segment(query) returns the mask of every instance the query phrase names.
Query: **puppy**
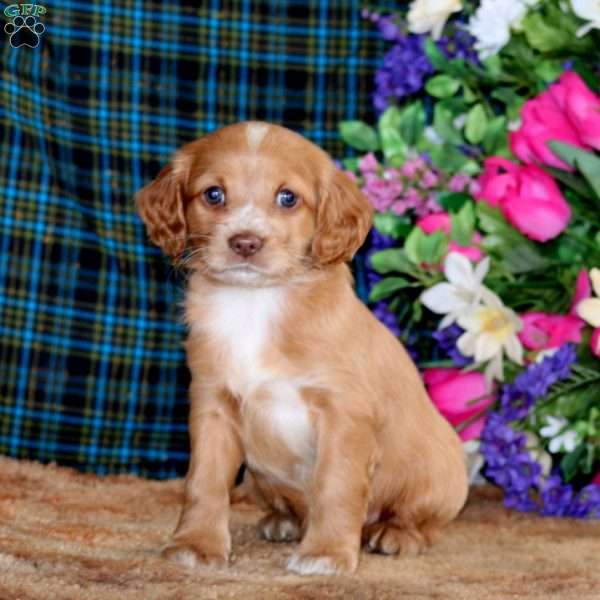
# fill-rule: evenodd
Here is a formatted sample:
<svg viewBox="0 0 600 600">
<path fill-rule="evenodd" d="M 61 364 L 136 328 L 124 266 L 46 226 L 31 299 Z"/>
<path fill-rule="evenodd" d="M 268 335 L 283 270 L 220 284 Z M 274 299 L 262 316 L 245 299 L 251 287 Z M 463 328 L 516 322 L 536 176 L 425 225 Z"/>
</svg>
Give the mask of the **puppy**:
<svg viewBox="0 0 600 600">
<path fill-rule="evenodd" d="M 415 554 L 422 550 L 463 507 L 467 491 L 466 470 L 460 440 L 429 400 L 416 369 L 402 346 L 355 296 L 347 262 L 364 241 L 371 224 L 372 208 L 353 182 L 317 146 L 285 128 L 260 122 L 246 122 L 225 127 L 183 147 L 152 183 L 140 191 L 136 201 L 151 238 L 165 253 L 191 270 L 184 311 L 190 334 L 185 347 L 192 376 L 190 417 L 191 459 L 185 486 L 185 503 L 175 534 L 162 555 L 189 565 L 226 563 L 231 549 L 228 521 L 230 494 L 242 461 L 247 465 L 255 492 L 270 512 L 259 524 L 260 535 L 272 541 L 302 541 L 286 567 L 302 575 L 353 572 L 357 567 L 361 542 L 370 551 L 385 554 Z"/>
</svg>

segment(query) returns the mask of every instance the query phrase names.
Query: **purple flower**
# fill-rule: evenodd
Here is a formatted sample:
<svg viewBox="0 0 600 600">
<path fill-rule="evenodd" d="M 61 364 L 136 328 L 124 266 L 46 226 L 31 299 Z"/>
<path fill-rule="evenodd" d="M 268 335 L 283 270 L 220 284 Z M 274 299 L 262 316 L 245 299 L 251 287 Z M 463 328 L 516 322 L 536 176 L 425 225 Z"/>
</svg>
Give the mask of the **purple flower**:
<svg viewBox="0 0 600 600">
<path fill-rule="evenodd" d="M 381 112 L 385 110 L 392 99 L 399 99 L 417 92 L 422 88 L 426 77 L 435 71 L 424 51 L 424 36 L 418 35 L 407 35 L 399 38 L 395 45 L 385 54 L 382 65 L 377 71 L 375 77 L 376 90 L 374 96 L 374 104 L 376 109 Z"/>
<path fill-rule="evenodd" d="M 553 475 L 547 478 L 542 488 L 541 495 L 542 507 L 539 513 L 546 516 L 564 516 L 568 514 L 570 505 L 573 498 L 573 490 L 571 485 L 562 485 L 562 478 L 558 475 Z"/>
<path fill-rule="evenodd" d="M 462 328 L 456 324 L 454 324 L 447 327 L 436 331 L 431 335 L 438 343 L 440 350 L 444 353 L 452 360 L 454 365 L 458 367 L 463 367 L 472 363 L 472 358 L 464 356 L 458 349 L 456 345 L 458 338 L 465 332 Z"/>
<path fill-rule="evenodd" d="M 553 384 L 570 376 L 572 366 L 577 360 L 575 349 L 571 343 L 562 347 L 552 356 L 546 358 L 540 363 L 531 365 L 511 383 L 504 386 L 501 393 L 499 411 L 490 413 L 481 437 L 481 452 L 486 461 L 486 475 L 504 490 L 504 502 L 506 506 L 525 512 L 537 512 L 542 515 L 567 516 L 578 518 L 600 517 L 600 486 L 592 484 L 585 487 L 576 495 L 571 485 L 563 483 L 558 473 L 543 480 L 541 466 L 526 449 L 525 433 L 514 430 L 510 423 L 521 422 L 528 417 L 536 399 L 543 398 Z"/>
<path fill-rule="evenodd" d="M 476 65 L 480 64 L 476 50 L 474 49 L 475 39 L 467 30 L 456 28 L 453 34 L 442 36 L 437 43 L 439 49 L 444 53 L 446 57 L 452 59 L 459 58 Z"/>
</svg>

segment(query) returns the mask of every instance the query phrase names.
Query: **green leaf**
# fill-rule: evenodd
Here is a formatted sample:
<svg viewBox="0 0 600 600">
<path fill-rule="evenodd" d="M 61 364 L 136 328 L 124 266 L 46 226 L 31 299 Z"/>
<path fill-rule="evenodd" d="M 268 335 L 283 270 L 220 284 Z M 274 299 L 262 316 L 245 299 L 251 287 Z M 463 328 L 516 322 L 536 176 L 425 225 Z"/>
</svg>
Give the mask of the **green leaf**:
<svg viewBox="0 0 600 600">
<path fill-rule="evenodd" d="M 482 141 L 488 126 L 488 121 L 483 103 L 478 103 L 469 110 L 465 126 L 465 136 L 468 141 L 473 144 L 477 144 Z"/>
<path fill-rule="evenodd" d="M 504 115 L 495 117 L 488 122 L 482 141 L 482 146 L 487 155 L 497 154 L 499 150 L 507 146 L 507 119 Z"/>
<path fill-rule="evenodd" d="M 433 126 L 435 130 L 443 140 L 452 144 L 460 144 L 464 143 L 463 137 L 459 130 L 454 127 L 453 122 L 456 117 L 466 111 L 467 107 L 466 103 L 458 98 L 449 98 L 437 102 L 434 108 Z"/>
<path fill-rule="evenodd" d="M 553 152 L 560 158 L 573 167 L 578 169 L 587 181 L 598 198 L 600 199 L 600 158 L 575 146 L 556 141 L 551 141 L 547 144 Z"/>
<path fill-rule="evenodd" d="M 381 233 L 391 237 L 396 240 L 405 238 L 411 230 L 413 225 L 412 225 L 410 217 L 406 215 L 401 216 L 391 212 L 387 212 L 385 213 L 375 213 L 374 218 L 374 227 Z"/>
<path fill-rule="evenodd" d="M 403 162 L 406 156 L 408 148 L 400 130 L 400 126 L 402 114 L 399 108 L 395 106 L 391 106 L 381 115 L 378 124 L 379 135 L 384 156 L 388 162 L 393 163 L 394 161 Z"/>
<path fill-rule="evenodd" d="M 420 265 L 421 261 L 419 255 L 419 247 L 421 243 L 421 239 L 426 235 L 420 228 L 415 226 L 407 238 L 405 242 L 404 249 L 406 255 L 411 262 L 416 265 Z"/>
<path fill-rule="evenodd" d="M 339 125 L 339 131 L 342 138 L 347 144 L 356 149 L 362 151 L 375 151 L 380 148 L 379 139 L 376 131 L 364 122 L 355 120 L 356 121 L 342 121 Z"/>
<path fill-rule="evenodd" d="M 541 255 L 536 245 L 522 235 L 507 222 L 499 211 L 484 202 L 480 202 L 475 206 L 480 230 L 488 234 L 483 241 L 483 246 L 489 253 L 493 253 L 508 271 L 515 274 L 544 269 L 548 267 L 548 260 Z"/>
<path fill-rule="evenodd" d="M 448 240 L 443 231 L 439 230 L 429 235 L 425 234 L 418 239 L 418 255 L 420 259 L 420 262 L 428 265 L 435 265 L 439 264 L 448 251 Z"/>
<path fill-rule="evenodd" d="M 371 265 L 376 272 L 383 274 L 394 272 L 398 272 L 408 274 L 414 274 L 416 269 L 408 257 L 404 249 L 390 248 L 373 254 L 370 259 Z"/>
<path fill-rule="evenodd" d="M 446 144 L 435 146 L 430 149 L 430 157 L 434 165 L 443 171 L 450 173 L 455 173 L 462 170 L 469 162 L 469 158 L 453 146 Z"/>
<path fill-rule="evenodd" d="M 400 131 L 402 137 L 410 147 L 415 147 L 425 128 L 425 113 L 422 102 L 418 101 L 407 106 L 402 112 L 399 125 Z"/>
<path fill-rule="evenodd" d="M 483 65 L 488 76 L 493 79 L 497 79 L 501 75 L 502 71 L 502 61 L 498 55 L 493 55 L 483 60 Z"/>
<path fill-rule="evenodd" d="M 474 207 L 472 201 L 464 204 L 460 211 L 451 214 L 451 240 L 462 246 L 467 246 L 471 244 L 475 226 L 475 216 Z"/>
<path fill-rule="evenodd" d="M 586 445 L 582 443 L 576 447 L 573 451 L 565 455 L 561 460 L 560 467 L 562 473 L 565 481 L 568 482 L 574 478 L 578 471 L 580 463 L 585 456 L 586 450 Z"/>
<path fill-rule="evenodd" d="M 469 86 L 463 83 L 463 98 L 469 105 L 477 100 L 477 96 Z"/>
<path fill-rule="evenodd" d="M 564 70 L 561 61 L 548 59 L 537 63 L 534 70 L 536 75 L 545 83 L 550 83 L 556 80 Z"/>
<path fill-rule="evenodd" d="M 462 192 L 448 192 L 439 194 L 438 199 L 438 203 L 448 212 L 458 212 L 464 205 L 472 200 L 469 194 Z"/>
<path fill-rule="evenodd" d="M 508 121 L 518 119 L 522 107 L 526 99 L 517 94 L 512 88 L 506 87 L 500 87 L 491 92 L 491 97 L 500 101 L 506 105 Z"/>
<path fill-rule="evenodd" d="M 559 181 L 572 189 L 581 196 L 588 199 L 594 200 L 595 196 L 594 192 L 586 181 L 577 175 L 554 167 L 545 166 L 542 168 Z"/>
<path fill-rule="evenodd" d="M 530 46 L 543 53 L 551 52 L 555 52 L 563 48 L 568 47 L 571 40 L 571 35 L 563 28 L 557 27 L 547 22 L 539 12 L 531 12 L 522 20 L 522 29 Z"/>
<path fill-rule="evenodd" d="M 446 74 L 441 74 L 433 77 L 428 80 L 425 85 L 425 90 L 432 96 L 439 98 L 447 98 L 453 96 L 458 90 L 460 86 L 460 81 Z"/>
<path fill-rule="evenodd" d="M 411 282 L 401 277 L 388 277 L 375 284 L 370 293 L 369 298 L 369 302 L 376 302 L 388 297 L 399 290 L 411 286 Z"/>
<path fill-rule="evenodd" d="M 449 62 L 444 55 L 439 49 L 433 40 L 429 36 L 425 42 L 424 50 L 427 57 L 430 62 L 436 70 L 441 71 L 445 71 L 448 67 Z"/>
</svg>

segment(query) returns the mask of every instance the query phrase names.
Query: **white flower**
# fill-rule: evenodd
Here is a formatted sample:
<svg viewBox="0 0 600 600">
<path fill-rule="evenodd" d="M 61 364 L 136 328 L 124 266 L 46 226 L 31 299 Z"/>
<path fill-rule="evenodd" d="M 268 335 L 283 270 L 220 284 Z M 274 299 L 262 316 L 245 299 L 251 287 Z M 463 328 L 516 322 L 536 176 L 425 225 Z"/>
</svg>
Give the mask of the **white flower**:
<svg viewBox="0 0 600 600">
<path fill-rule="evenodd" d="M 545 416 L 544 418 L 546 425 L 540 429 L 540 436 L 547 438 L 552 438 L 558 434 L 568 423 L 565 418 L 559 417 L 549 416 Z"/>
<path fill-rule="evenodd" d="M 576 312 L 581 318 L 594 327 L 600 327 L 600 269 L 596 268 L 592 268 L 590 272 L 590 277 L 593 289 L 596 297 L 586 298 L 579 302 L 576 307 Z"/>
<path fill-rule="evenodd" d="M 522 329 L 522 323 L 519 317 L 510 309 L 503 305 L 499 297 L 486 288 L 482 296 L 483 304 L 478 305 L 471 311 L 461 315 L 456 321 L 465 331 L 457 341 L 457 347 L 463 355 L 473 357 L 476 363 L 482 363 L 489 362 L 485 370 L 486 379 L 489 383 L 492 379 L 503 380 L 503 358 L 504 352 L 514 362 L 520 365 L 523 360 L 523 348 L 516 334 Z"/>
<path fill-rule="evenodd" d="M 564 430 L 568 424 L 567 420 L 561 417 L 545 416 L 546 425 L 540 429 L 540 435 L 546 438 L 551 438 L 549 445 L 549 449 L 551 453 L 566 452 L 572 452 L 577 446 L 580 440 L 577 432 L 573 430 Z"/>
<path fill-rule="evenodd" d="M 456 321 L 462 315 L 470 312 L 479 304 L 485 289 L 482 283 L 489 269 L 489 257 L 483 258 L 474 269 L 472 262 L 460 253 L 452 252 L 447 255 L 444 265 L 444 273 L 448 281 L 437 284 L 425 291 L 421 297 L 421 302 L 434 313 L 446 315 L 440 323 L 440 328 L 446 327 Z"/>
<path fill-rule="evenodd" d="M 600 28 L 600 2 L 597 0 L 571 0 L 571 5 L 575 15 L 588 23 L 579 28 L 576 33 L 577 37 L 581 37 L 588 33 L 591 29 Z"/>
<path fill-rule="evenodd" d="M 462 8 L 460 0 L 413 0 L 409 8 L 407 16 L 410 32 L 418 34 L 427 33 L 431 32 L 432 37 L 435 41 L 440 37 L 444 26 L 449 17 L 452 13 L 460 11 Z"/>
<path fill-rule="evenodd" d="M 511 28 L 518 27 L 527 10 L 527 2 L 520 0 L 482 0 L 481 4 L 469 21 L 468 30 L 476 39 L 475 47 L 481 59 L 497 54 L 509 41 Z"/>
</svg>

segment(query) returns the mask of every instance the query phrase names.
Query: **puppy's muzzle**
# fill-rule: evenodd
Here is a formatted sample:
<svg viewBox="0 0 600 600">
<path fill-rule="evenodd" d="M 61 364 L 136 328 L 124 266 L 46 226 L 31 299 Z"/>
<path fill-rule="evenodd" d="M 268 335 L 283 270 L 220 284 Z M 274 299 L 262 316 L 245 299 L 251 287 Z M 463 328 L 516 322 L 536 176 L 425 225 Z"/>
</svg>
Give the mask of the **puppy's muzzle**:
<svg viewBox="0 0 600 600">
<path fill-rule="evenodd" d="M 237 254 L 245 258 L 246 258 L 255 254 L 263 247 L 264 240 L 256 235 L 249 233 L 241 233 L 233 236 L 229 238 L 228 243 L 229 247 Z"/>
</svg>

